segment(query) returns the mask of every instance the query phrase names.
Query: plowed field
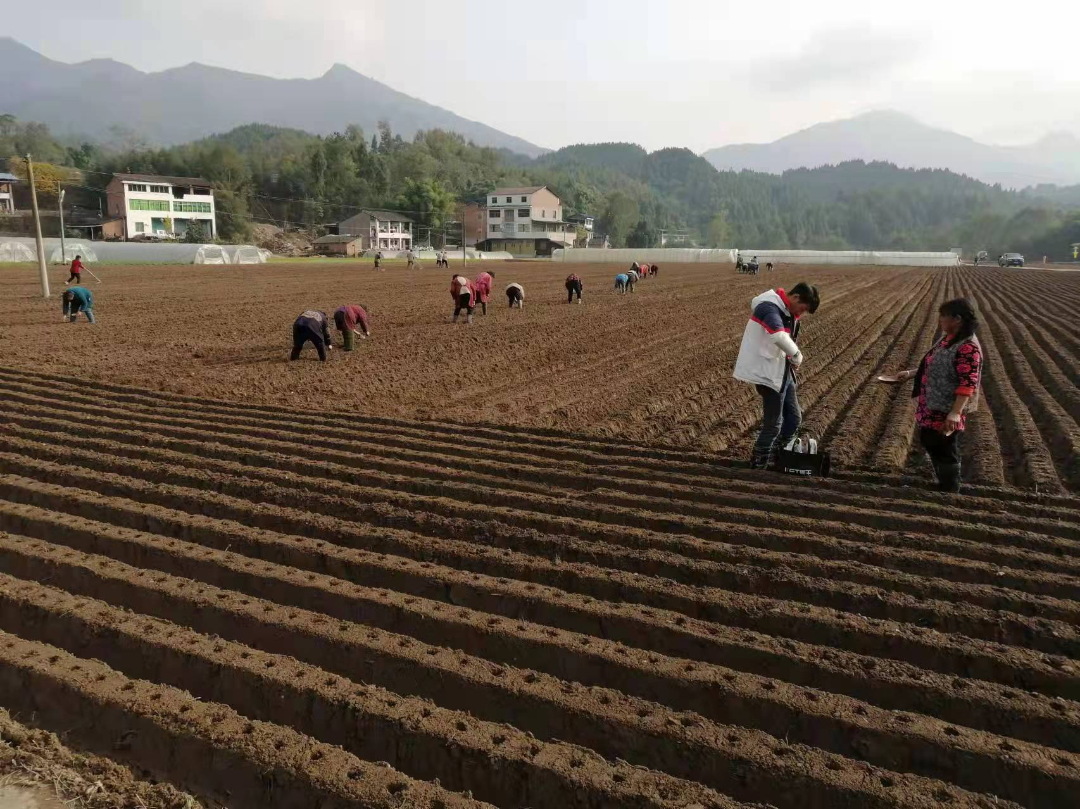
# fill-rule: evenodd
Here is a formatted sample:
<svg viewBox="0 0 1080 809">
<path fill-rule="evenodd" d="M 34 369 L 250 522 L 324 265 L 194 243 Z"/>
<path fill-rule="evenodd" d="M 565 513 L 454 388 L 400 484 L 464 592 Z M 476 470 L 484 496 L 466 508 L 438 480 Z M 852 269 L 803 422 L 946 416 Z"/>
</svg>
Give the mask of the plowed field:
<svg viewBox="0 0 1080 809">
<path fill-rule="evenodd" d="M 586 268 L 586 305 L 566 306 L 560 266 L 497 264 L 497 288 L 514 279 L 527 287 L 526 309 L 509 313 L 502 297 L 474 327 L 451 327 L 442 276 L 289 268 L 100 271 L 96 326 L 61 324 L 57 304 L 34 301 L 32 279 L 0 273 L 3 361 L 0 365 L 0 704 L 18 721 L 60 734 L 64 747 L 128 769 L 132 806 L 196 797 L 208 807 L 751 807 L 1075 807 L 1080 783 L 1080 503 L 1077 499 L 1077 340 L 1070 320 L 1080 289 L 1073 275 L 989 270 L 809 270 L 748 279 L 707 267 L 666 268 L 631 297 L 610 294 L 607 269 Z M 825 302 L 804 333 L 806 419 L 825 435 L 843 467 L 836 480 L 808 482 L 745 469 L 741 451 L 755 427 L 752 394 L 729 378 L 750 295 L 804 277 L 822 284 Z M 960 499 L 901 483 L 923 470 L 911 446 L 911 403 L 904 391 L 866 383 L 880 371 L 913 364 L 933 339 L 936 303 L 958 293 L 975 297 L 985 317 L 986 407 L 969 423 L 967 488 Z M 284 363 L 292 317 L 352 300 L 372 308 L 374 339 L 327 362 Z M 0 741 L 27 732 L 0 721 Z"/>
</svg>

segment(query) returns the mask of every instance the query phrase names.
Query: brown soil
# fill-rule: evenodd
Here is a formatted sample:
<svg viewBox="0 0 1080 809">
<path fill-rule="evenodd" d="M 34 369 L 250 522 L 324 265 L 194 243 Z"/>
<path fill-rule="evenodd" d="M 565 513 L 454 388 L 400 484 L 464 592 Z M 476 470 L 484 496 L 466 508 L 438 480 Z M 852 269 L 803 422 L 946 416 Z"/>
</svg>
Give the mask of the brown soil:
<svg viewBox="0 0 1080 809">
<path fill-rule="evenodd" d="M 7 276 L 6 364 L 0 368 L 0 700 L 38 740 L 64 735 L 43 759 L 64 765 L 69 755 L 113 774 L 118 805 L 167 807 L 191 793 L 207 806 L 678 807 L 1073 807 L 1080 785 L 1080 533 L 1077 341 L 1067 318 L 1039 315 L 1039 299 L 1080 300 L 1077 275 L 986 270 L 826 270 L 813 273 L 828 295 L 804 342 L 813 369 L 800 392 L 808 422 L 829 441 L 842 468 L 836 480 L 806 481 L 746 470 L 737 456 L 754 430 L 754 394 L 729 378 L 748 296 L 766 284 L 703 267 L 667 268 L 630 298 L 607 295 L 607 268 L 585 267 L 587 305 L 568 307 L 560 293 L 565 267 L 509 263 L 495 269 L 529 288 L 529 308 L 509 313 L 500 299 L 472 329 L 447 325 L 442 277 L 273 266 L 254 269 L 105 270 L 97 328 L 45 323 L 27 281 Z M 935 333 L 934 303 L 962 293 L 977 300 L 987 326 L 986 408 L 972 419 L 965 454 L 971 480 L 961 500 L 909 484 L 926 471 L 912 444 L 912 403 L 903 391 L 864 383 L 883 370 L 916 363 Z M 374 339 L 326 364 L 283 362 L 290 318 L 349 284 L 374 313 Z M 279 323 L 283 339 L 267 342 L 267 323 Z M 477 356 L 464 370 L 445 357 Z"/>
</svg>

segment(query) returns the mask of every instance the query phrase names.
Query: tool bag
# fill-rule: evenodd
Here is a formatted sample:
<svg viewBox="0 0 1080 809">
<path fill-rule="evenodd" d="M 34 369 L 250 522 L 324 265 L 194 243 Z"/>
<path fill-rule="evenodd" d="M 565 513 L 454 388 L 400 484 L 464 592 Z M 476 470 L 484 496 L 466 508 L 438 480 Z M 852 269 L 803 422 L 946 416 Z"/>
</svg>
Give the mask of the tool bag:
<svg viewBox="0 0 1080 809">
<path fill-rule="evenodd" d="M 794 436 L 786 446 L 777 450 L 775 470 L 780 472 L 807 477 L 829 477 L 831 469 L 831 458 L 828 452 L 820 448 L 818 440 L 807 436 Z"/>
</svg>

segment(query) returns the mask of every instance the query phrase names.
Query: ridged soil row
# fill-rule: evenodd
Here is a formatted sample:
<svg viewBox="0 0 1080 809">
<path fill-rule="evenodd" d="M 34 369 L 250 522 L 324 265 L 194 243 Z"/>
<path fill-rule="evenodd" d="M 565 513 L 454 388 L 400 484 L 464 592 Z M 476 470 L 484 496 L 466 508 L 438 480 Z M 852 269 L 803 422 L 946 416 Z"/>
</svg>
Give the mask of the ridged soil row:
<svg viewBox="0 0 1080 809">
<path fill-rule="evenodd" d="M 911 301 L 930 280 L 920 278 L 900 288 L 891 290 L 871 306 L 864 302 L 852 301 L 848 312 L 826 325 L 818 326 L 819 334 L 812 340 L 805 340 L 804 345 L 807 361 L 803 368 L 804 381 L 799 390 L 800 404 L 806 409 L 810 408 L 850 371 L 856 361 L 870 349 L 885 330 L 902 317 L 901 311 L 912 305 Z M 761 418 L 759 398 L 752 386 L 742 383 L 741 387 L 750 392 L 751 405 L 738 410 L 730 410 L 719 424 L 725 443 L 715 448 L 721 449 L 744 440 L 754 431 Z M 715 432 L 715 425 L 710 428 L 710 432 Z"/>
<path fill-rule="evenodd" d="M 1050 391 L 1043 387 L 1037 374 L 1015 342 L 1009 326 L 998 314 L 998 307 L 984 296 L 976 294 L 981 309 L 988 314 L 987 320 L 992 322 L 995 336 L 994 346 L 1009 376 L 1025 394 L 1020 399 L 1034 420 L 1034 424 L 1041 437 L 1041 451 L 1051 455 L 1060 482 L 1075 490 L 1080 488 L 1080 431 L 1075 420 L 1066 413 Z M 1034 441 L 1034 436 L 1025 436 L 1025 440 Z"/>
<path fill-rule="evenodd" d="M 571 475 L 536 466 L 519 455 L 513 465 L 498 460 L 461 462 L 460 456 L 389 450 L 359 439 L 337 441 L 272 430 L 239 430 L 236 435 L 222 433 L 230 427 L 193 419 L 165 419 L 136 412 L 118 414 L 113 407 L 100 406 L 91 400 L 65 400 L 43 404 L 40 392 L 30 388 L 6 386 L 3 410 L 11 421 L 23 424 L 45 412 L 62 421 L 88 425 L 97 436 L 122 438 L 123 432 L 140 426 L 146 431 L 140 441 L 165 444 L 164 438 L 187 439 L 281 455 L 299 456 L 315 465 L 316 461 L 348 465 L 351 479 L 385 482 L 387 477 L 365 477 L 357 462 L 366 470 L 414 478 L 428 478 L 507 489 L 572 496 L 597 488 L 615 486 L 629 494 L 677 496 L 685 490 L 697 501 L 727 505 L 731 493 L 748 495 L 739 502 L 757 503 L 764 490 L 771 496 L 789 496 L 800 490 L 771 476 L 761 481 L 746 480 L 733 469 L 715 469 L 709 477 L 668 473 L 663 481 L 645 479 L 631 467 L 610 467 L 597 474 L 576 467 Z M 1032 530 L 1080 539 L 1080 510 L 1010 507 L 1016 514 L 1006 513 L 1004 503 L 969 496 L 969 516 L 987 515 L 999 527 Z M 866 495 L 873 497 L 876 510 L 925 515 L 937 520 L 948 519 L 954 512 L 952 506 L 931 501 L 899 500 L 894 491 L 884 498 L 880 489 L 858 491 L 856 486 L 850 493 L 818 489 L 814 502 L 838 506 L 866 506 Z M 829 514 L 818 512 L 811 516 L 832 516 L 845 513 L 841 510 Z M 702 492 L 714 492 L 716 496 L 704 497 Z"/>
<path fill-rule="evenodd" d="M 225 703 L 246 717 L 283 724 L 369 760 L 385 760 L 397 770 L 506 806 L 684 806 L 694 801 L 715 804 L 721 799 L 698 784 L 667 774 L 674 771 L 743 800 L 766 800 L 779 807 L 895 807 L 895 793 L 914 793 L 923 799 L 975 799 L 944 783 L 866 766 L 804 745 L 785 743 L 762 732 L 715 724 L 691 715 L 625 719 L 616 707 L 599 703 L 576 734 L 601 747 L 635 755 L 650 770 L 610 764 L 579 738 L 575 743 L 542 741 L 518 727 L 491 722 L 374 686 L 339 680 L 324 669 L 226 640 L 214 640 L 179 626 L 116 609 L 100 601 L 85 601 L 53 588 L 7 579 L 0 595 L 0 622 L 6 626 L 30 617 L 32 638 L 105 662 L 132 676 L 185 689 L 198 698 Z M 958 735 L 943 734 L 931 741 L 939 771 L 1006 798 L 1010 793 L 1026 805 L 1067 806 L 1069 790 L 1080 788 L 1080 775 L 1054 759 L 1071 762 L 1073 757 L 1016 741 L 1005 756 L 996 737 L 953 729 Z M 510 718 L 527 727 L 537 724 L 526 702 Z M 553 693 L 541 710 L 560 710 Z M 481 707 L 488 694 L 474 694 Z"/>
<path fill-rule="evenodd" d="M 131 677 L 187 690 L 196 698 L 226 704 L 244 717 L 286 726 L 327 744 L 339 745 L 365 761 L 385 762 L 402 773 L 504 806 L 561 807 L 661 807 L 721 803 L 721 798 L 698 784 L 640 768 L 610 764 L 596 754 L 563 742 L 542 742 L 514 727 L 478 720 L 464 712 L 441 709 L 427 702 L 329 676 L 329 672 L 284 656 L 257 652 L 250 647 L 202 635 L 178 625 L 114 608 L 101 601 L 79 599 L 60 590 L 4 577 L 0 619 L 5 628 L 19 627 L 23 638 L 48 643 L 83 657 L 98 659 Z M 754 756 L 731 762 L 703 738 L 698 763 L 711 752 L 714 765 L 755 767 L 758 758 L 771 763 L 772 757 Z M 843 791 L 812 782 L 798 786 L 825 792 Z M 776 780 L 776 767 L 757 776 Z"/>
<path fill-rule="evenodd" d="M 460 809 L 489 806 L 431 784 L 415 781 L 389 768 L 367 763 L 337 748 L 321 744 L 293 730 L 276 725 L 248 720 L 224 705 L 202 702 L 170 686 L 129 679 L 99 662 L 76 657 L 52 646 L 0 632 L 0 703 L 33 715 L 36 723 L 93 752 L 148 771 L 194 792 L 213 796 L 235 807 L 296 806 L 318 805 L 362 809 L 408 805 L 430 809 Z"/>
<path fill-rule="evenodd" d="M 625 507 L 604 505 L 601 500 L 618 500 L 620 494 L 594 492 L 588 500 L 508 493 L 494 488 L 478 495 L 478 487 L 464 488 L 404 478 L 407 491 L 342 483 L 337 480 L 295 477 L 288 488 L 279 485 L 281 469 L 305 473 L 303 465 L 279 455 L 257 467 L 210 459 L 206 448 L 193 455 L 135 445 L 72 437 L 65 431 L 65 442 L 93 450 L 82 459 L 89 467 L 104 472 L 145 471 L 148 479 L 224 493 L 256 501 L 331 513 L 359 521 L 431 532 L 433 519 L 438 536 L 459 538 L 443 521 L 462 516 L 461 500 L 484 500 L 472 503 L 466 512 L 483 530 L 501 534 L 507 527 L 574 536 L 587 540 L 623 545 L 644 535 L 634 546 L 678 546 L 683 554 L 722 560 L 729 551 L 715 548 L 717 542 L 746 544 L 788 552 L 809 549 L 820 557 L 845 558 L 838 550 L 843 547 L 860 559 L 879 564 L 891 555 L 859 543 L 859 539 L 902 549 L 920 549 L 1011 566 L 1074 575 L 1080 567 L 1076 542 L 1032 533 L 914 517 L 905 525 L 898 516 L 851 509 L 829 512 L 818 506 L 816 519 L 788 516 L 768 518 L 757 511 L 718 504 L 723 515 L 743 523 L 716 523 L 709 507 L 649 497 L 651 511 L 641 511 L 632 497 Z M 22 475 L 29 456 L 63 461 L 67 452 L 53 444 L 48 433 L 12 425 L 0 439 L 0 447 L 24 454 L 19 459 L 0 452 L 0 468 Z M 914 530 L 936 527 L 968 538 L 949 540 L 938 536 L 893 532 L 885 534 L 844 521 L 827 522 L 829 516 L 871 523 L 880 522 Z M 1032 588 L 1036 592 L 1074 598 L 1069 580 L 1048 579 Z M 898 557 L 911 572 L 925 572 L 924 558 L 910 557 L 910 551 Z M 830 528 L 853 539 L 835 540 L 809 531 L 829 532 Z M 963 580 L 977 580 L 981 574 L 975 567 Z M 343 469 L 332 476 L 350 478 L 353 470 Z M 936 561 L 934 573 L 953 570 Z M 76 484 L 91 489 L 101 488 L 100 482 Z M 624 525 L 621 533 L 611 532 L 609 525 Z M 19 433 L 46 441 L 20 439 Z M 792 501 L 792 511 L 799 511 L 799 501 Z M 789 536 L 777 537 L 779 531 L 791 532 Z M 244 460 L 259 460 L 249 453 Z M 769 529 L 768 534 L 749 526 Z M 60 474 L 76 475 L 71 469 Z"/>
<path fill-rule="evenodd" d="M 907 368 L 912 356 L 919 350 L 918 338 L 925 327 L 927 318 L 925 300 L 935 301 L 943 283 L 941 276 L 935 276 L 928 287 L 923 306 L 913 309 L 891 343 L 882 349 L 877 361 L 864 378 L 852 381 L 848 398 L 841 409 L 839 418 L 832 421 L 825 430 L 824 439 L 830 446 L 834 462 L 838 465 L 869 463 L 871 454 L 879 445 L 887 425 L 887 416 L 894 392 L 889 386 L 876 383 L 875 376 L 891 372 L 902 364 Z"/>
<path fill-rule="evenodd" d="M 190 399 L 174 395 L 166 399 L 129 388 L 90 382 L 82 384 L 86 397 L 56 386 L 66 384 L 66 378 L 0 368 L 0 379 L 36 389 L 52 401 L 88 402 L 92 406 L 106 401 L 113 410 L 140 414 L 159 413 L 172 424 L 189 424 L 205 427 L 210 421 L 233 433 L 260 436 L 275 429 L 322 446 L 335 447 L 357 440 L 358 434 L 378 441 L 382 453 L 397 451 L 440 451 L 445 465 L 478 464 L 477 458 L 462 456 L 459 442 L 448 425 L 396 421 L 371 417 L 298 414 L 292 411 Z M 748 472 L 740 462 L 681 449 L 677 451 L 615 443 L 591 437 L 556 435 L 533 429 L 475 427 L 469 439 L 484 459 L 501 459 L 515 466 L 524 454 L 532 467 L 556 468 L 569 477 L 588 468 L 599 472 L 634 467 L 642 478 L 681 472 L 711 478 L 718 475 L 737 475 L 766 484 L 778 480 L 772 474 Z M 1075 509 L 1076 499 L 1005 489 L 974 486 L 966 490 L 970 503 L 983 501 L 998 512 L 1006 501 L 1015 512 L 1040 514 Z M 838 470 L 837 479 L 813 481 L 814 490 L 844 491 L 853 485 L 873 484 L 906 485 L 908 481 L 875 470 Z M 896 488 L 889 492 L 891 498 L 949 500 L 932 492 L 908 492 Z M 786 477 L 784 486 L 806 488 L 807 482 Z M 877 495 L 881 491 L 876 485 L 869 490 Z"/>
<path fill-rule="evenodd" d="M 526 732 L 579 744 L 609 757 L 695 779 L 739 798 L 787 806 L 879 805 L 864 783 L 891 777 L 815 748 L 837 748 L 855 757 L 1013 798 L 1025 804 L 1058 805 L 1080 775 L 1080 757 L 918 716 L 902 716 L 830 695 L 809 693 L 755 677 L 720 684 L 718 699 L 728 720 L 759 719 L 758 723 L 783 730 L 786 744 L 765 733 L 716 724 L 695 713 L 684 714 L 607 689 L 587 688 L 557 680 L 347 624 L 335 628 L 315 613 L 285 610 L 269 602 L 246 600 L 204 584 L 193 594 L 190 581 L 165 577 L 140 581 L 136 569 L 113 565 L 98 583 L 102 597 L 132 610 L 171 611 L 177 620 L 199 626 L 227 625 L 226 637 L 257 639 L 262 655 L 247 646 L 232 648 L 165 621 L 155 621 L 45 586 L 4 578 L 0 596 L 0 626 L 28 619 L 31 635 L 88 656 L 98 656 L 129 674 L 189 688 L 195 696 L 223 701 L 253 719 L 271 715 L 326 742 L 339 743 L 370 760 L 407 746 L 411 755 L 388 759 L 396 768 L 495 800 L 508 787 L 512 795 L 534 793 L 535 774 L 529 760 L 563 760 L 562 772 L 576 751 L 562 743 L 545 754 Z M 332 696 L 352 687 L 295 662 L 296 656 L 317 666 L 325 658 L 332 671 L 358 683 L 392 683 L 399 693 L 446 702 L 482 718 L 480 722 L 437 714 L 427 727 L 401 726 L 401 717 L 422 713 L 423 703 L 365 687 L 349 697 L 349 722 L 361 726 L 361 738 L 341 737 Z M 425 736 L 434 735 L 449 749 L 459 745 L 450 722 L 463 732 L 465 723 L 483 740 L 454 755 L 465 761 L 497 751 L 511 784 L 489 782 L 447 770 L 436 755 L 424 751 Z M 685 787 L 684 783 L 637 783 L 634 790 L 672 795 Z M 388 750 L 384 739 L 360 741 L 368 733 L 401 739 Z M 938 794 L 942 784 L 912 784 Z M 691 673 L 676 670 L 674 680 L 691 680 Z M 402 737 L 413 733 L 422 737 L 408 745 Z M 289 714 L 283 706 L 301 706 Z M 535 797 L 531 805 L 549 804 Z"/>
<path fill-rule="evenodd" d="M 370 587 L 385 587 L 402 594 L 441 601 L 503 616 L 570 628 L 592 634 L 607 632 L 632 642 L 634 619 L 597 617 L 607 610 L 634 610 L 635 604 L 643 617 L 660 619 L 660 626 L 687 624 L 685 615 L 698 621 L 722 620 L 742 608 L 745 599 L 720 590 L 705 590 L 655 579 L 603 571 L 589 564 L 553 563 L 532 559 L 504 559 L 486 575 L 417 561 L 307 541 L 301 536 L 249 530 L 242 526 L 156 510 L 149 513 L 112 507 L 96 508 L 91 495 L 44 484 L 39 492 L 25 485 L 17 498 L 114 522 L 121 527 L 156 531 L 163 538 L 195 539 L 203 545 L 302 571 L 307 570 Z M 68 543 L 87 551 L 109 553 L 136 565 L 159 567 L 188 576 L 171 551 L 162 559 L 153 542 L 148 548 L 130 538 L 109 544 L 70 527 L 81 520 L 35 507 L 8 504 L 0 508 L 0 526 L 24 535 Z M 1030 625 L 1030 631 L 1047 632 L 1066 625 L 1041 620 Z M 925 623 L 944 623 L 928 611 Z M 421 546 L 414 560 L 428 559 Z M 762 577 L 762 589 L 768 589 L 772 578 Z M 779 603 L 769 599 L 757 611 Z M 625 625 L 622 629 L 604 628 L 606 624 Z M 1051 662 L 1070 667 L 1054 657 Z M 199 558 L 193 549 L 187 555 Z M 100 522 L 91 524 L 99 532 Z M 870 603 L 872 592 L 863 601 Z"/>
<path fill-rule="evenodd" d="M 681 660 L 641 649 L 642 644 L 623 630 L 639 621 L 620 621 L 619 609 L 578 599 L 579 608 L 562 610 L 563 620 L 553 626 L 530 623 L 528 614 L 511 620 L 514 636 L 502 635 L 506 620 L 500 615 L 348 583 L 336 578 L 296 570 L 168 540 L 69 521 L 47 524 L 50 539 L 96 554 L 105 554 L 140 568 L 136 578 L 147 577 L 146 568 L 189 577 L 256 597 L 270 597 L 283 604 L 317 608 L 326 615 L 349 621 L 359 615 L 366 624 L 438 644 L 450 644 L 500 663 L 521 665 L 587 684 L 610 686 L 649 699 L 662 692 L 664 703 L 701 712 L 711 700 L 672 690 L 668 680 L 656 671 L 713 671 L 710 681 L 734 681 L 739 676 L 723 665 L 751 673 L 780 671 L 786 680 L 822 690 L 852 694 L 884 706 L 925 711 L 963 723 L 1003 729 L 1005 733 L 1072 748 L 1080 713 L 1071 702 L 958 679 L 952 681 L 887 660 L 874 659 L 696 622 L 665 619 L 665 613 L 647 609 L 645 632 L 681 633 L 686 642 L 681 651 L 716 665 Z M 91 560 L 79 568 L 83 553 L 11 537 L 0 541 L 0 562 L 12 576 L 49 580 L 73 591 L 90 586 L 85 594 L 98 595 L 116 563 Z M 1017 687 L 1071 692 L 1072 667 L 1066 660 L 1059 667 L 1035 662 Z M 611 625 L 605 640 L 595 636 L 596 628 L 580 618 L 590 610 Z M 1057 717 L 1053 732 L 1042 734 L 1048 717 Z M 27 529 L 40 533 L 40 522 L 25 520 Z M 93 564 L 96 574 L 82 569 Z M 497 596 L 489 601 L 502 608 Z"/>
<path fill-rule="evenodd" d="M 310 513 L 310 501 L 298 499 L 299 510 L 289 507 L 273 508 L 203 490 L 151 484 L 106 472 L 97 474 L 74 467 L 59 468 L 24 456 L 0 455 L 0 468 L 56 482 L 42 485 L 11 476 L 0 479 L 0 491 L 6 499 L 108 520 L 136 521 L 155 530 L 184 532 L 175 515 L 168 519 L 94 502 L 94 492 L 244 524 L 275 533 L 282 530 L 301 538 L 313 533 L 338 546 L 445 564 L 449 567 L 539 583 L 554 583 L 573 591 L 610 594 L 613 600 L 663 604 L 700 614 L 745 622 L 740 604 L 749 602 L 718 589 L 709 599 L 685 586 L 657 596 L 664 586 L 595 567 L 598 561 L 610 561 L 630 571 L 687 579 L 690 586 L 726 585 L 801 595 L 809 599 L 879 613 L 890 608 L 942 627 L 965 625 L 974 633 L 997 633 L 1011 621 L 1014 640 L 1025 645 L 1070 645 L 1073 632 L 1047 619 L 1054 615 L 1064 619 L 1075 614 L 1075 602 L 1046 598 L 1022 597 L 1020 593 L 950 586 L 942 581 L 932 594 L 982 600 L 988 609 L 1015 608 L 1018 612 L 1041 613 L 1040 618 L 990 622 L 975 607 L 964 609 L 953 605 L 936 608 L 912 598 L 891 598 L 875 606 L 885 595 L 885 587 L 839 587 L 786 572 L 781 554 L 760 553 L 759 558 L 773 568 L 757 573 L 722 563 L 726 557 L 738 564 L 744 550 L 688 540 L 673 545 L 680 550 L 706 552 L 720 564 L 703 564 L 651 552 L 632 556 L 616 548 L 515 531 L 503 534 L 489 546 L 460 541 L 461 530 L 474 532 L 479 541 L 488 524 L 441 521 L 425 522 L 426 533 L 460 538 L 447 544 L 405 531 L 363 527 L 339 518 Z M 1075 594 L 1075 585 L 1065 578 L 1045 576 L 1030 581 L 1046 583 L 1032 589 Z M 927 586 L 899 579 L 892 589 L 927 594 Z M 1023 584 L 1021 575 L 1001 573 L 998 584 Z M 994 579 L 994 567 L 969 564 L 969 573 L 983 566 L 982 575 Z M 289 564 L 302 565 L 301 558 L 286 556 Z M 233 543 L 227 530 L 219 542 Z M 511 549 L 520 546 L 531 553 L 522 555 Z M 396 522 L 389 513 L 383 515 L 392 526 Z M 333 500 L 322 507 L 332 513 Z M 822 547 L 839 541 L 822 539 Z M 81 489 L 75 498 L 67 488 Z M 834 555 L 844 557 L 843 548 L 837 548 Z M 1038 636 L 1054 636 L 1054 640 L 1038 640 Z M 830 568 L 816 570 L 824 577 Z"/>
<path fill-rule="evenodd" d="M 797 606 L 787 602 L 716 590 L 711 594 L 711 618 L 728 625 L 756 629 L 773 635 L 833 646 L 844 646 L 860 653 L 894 658 L 927 668 L 989 679 L 1014 676 L 1010 671 L 1033 653 L 1015 646 L 1007 646 L 957 635 L 936 634 L 932 637 L 921 637 L 916 627 L 891 621 L 869 620 L 857 615 L 801 604 Z M 1051 646 L 1057 651 L 1068 653 L 1075 644 L 1074 632 L 1050 624 L 1046 632 L 1040 630 L 1026 641 L 1028 645 Z M 169 473 L 178 468 L 159 464 L 140 466 L 146 462 L 128 461 L 122 466 L 136 468 L 165 482 L 203 480 L 196 473 Z M 216 478 L 212 475 L 202 486 L 209 491 L 231 487 L 236 478 Z M 289 504 L 307 508 L 310 499 L 319 502 L 324 496 L 313 494 Z M 333 502 L 340 509 L 347 507 L 347 500 L 326 501 L 327 511 Z M 95 457 L 94 464 L 109 466 L 107 457 Z M 241 490 L 254 484 L 240 480 L 237 484 Z M 45 445 L 39 445 L 43 454 L 50 452 Z M 612 629 L 610 625 L 604 628 L 610 638 Z M 17 464 L 4 458 L 5 466 Z M 641 633 L 632 630 L 631 635 L 640 637 Z M 10 443 L 13 439 L 4 439 L 0 444 Z M 268 484 L 262 489 L 264 501 Z M 1003 666 L 999 674 L 990 674 Z M 652 643 L 662 640 L 653 636 Z M 941 616 L 947 621 L 947 612 Z"/>
<path fill-rule="evenodd" d="M 984 575 L 996 585 L 971 585 L 880 570 L 869 566 L 746 549 L 732 555 L 732 563 L 696 560 L 678 555 L 620 550 L 601 543 L 574 542 L 554 536 L 528 553 L 462 542 L 444 543 L 435 538 L 397 529 L 376 529 L 287 509 L 272 522 L 292 534 L 267 529 L 267 515 L 230 511 L 218 496 L 190 492 L 188 510 L 178 511 L 128 500 L 107 500 L 86 490 L 3 477 L 0 481 L 0 496 L 10 501 L 46 505 L 49 509 L 198 542 L 304 569 L 321 570 L 331 564 L 343 566 L 345 579 L 368 575 L 379 581 L 398 557 L 444 565 L 439 575 L 456 577 L 467 572 L 547 585 L 619 603 L 646 604 L 705 619 L 712 617 L 713 602 L 709 588 L 742 592 L 768 592 L 771 597 L 805 602 L 873 617 L 908 621 L 1002 642 L 1011 639 L 1027 646 L 1038 633 L 1057 632 L 1066 639 L 1074 632 L 1057 621 L 1077 622 L 1080 606 L 1078 602 L 1030 593 L 1056 589 L 1075 595 L 1078 585 L 1058 577 L 1027 578 L 984 565 Z M 324 541 L 316 552 L 297 548 L 296 539 L 316 532 Z M 1034 584 L 1030 592 L 1002 589 L 1020 583 Z M 793 572 L 793 562 L 814 575 Z M 1041 620 L 1016 621 L 1017 614 Z M 138 487 L 129 489 L 132 498 L 140 497 Z M 197 533 L 192 532 L 192 521 L 201 523 Z M 494 585 L 485 582 L 475 585 L 483 590 Z"/>
</svg>

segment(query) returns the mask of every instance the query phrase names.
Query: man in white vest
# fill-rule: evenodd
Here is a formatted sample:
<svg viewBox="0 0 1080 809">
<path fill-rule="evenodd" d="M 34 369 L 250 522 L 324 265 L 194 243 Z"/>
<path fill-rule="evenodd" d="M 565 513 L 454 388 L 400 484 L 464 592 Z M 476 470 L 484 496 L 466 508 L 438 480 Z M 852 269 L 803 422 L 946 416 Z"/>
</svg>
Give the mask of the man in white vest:
<svg viewBox="0 0 1080 809">
<path fill-rule="evenodd" d="M 763 409 L 763 425 L 751 455 L 751 468 L 767 468 L 772 465 L 778 438 L 780 447 L 796 434 L 801 421 L 801 411 L 798 400 L 796 370 L 802 365 L 803 355 L 797 344 L 801 316 L 818 310 L 819 296 L 816 286 L 801 282 L 789 291 L 782 289 L 770 290 L 754 298 L 751 303 L 751 317 L 745 329 L 734 373 L 735 378 L 754 385 L 761 397 Z"/>
</svg>

